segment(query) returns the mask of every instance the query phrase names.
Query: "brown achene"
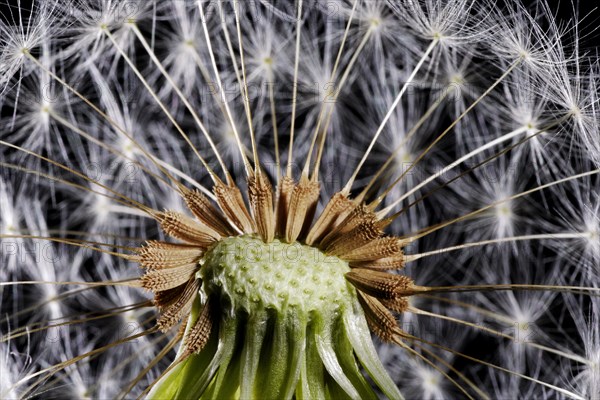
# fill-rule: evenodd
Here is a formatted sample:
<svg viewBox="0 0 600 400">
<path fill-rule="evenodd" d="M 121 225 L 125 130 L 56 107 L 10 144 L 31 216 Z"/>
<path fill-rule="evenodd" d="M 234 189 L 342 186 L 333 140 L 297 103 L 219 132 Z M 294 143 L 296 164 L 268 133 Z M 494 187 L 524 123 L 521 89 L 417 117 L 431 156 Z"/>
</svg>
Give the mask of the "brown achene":
<svg viewBox="0 0 600 400">
<path fill-rule="evenodd" d="M 408 309 L 407 296 L 428 290 L 415 285 L 409 277 L 386 272 L 404 267 L 403 246 L 407 243 L 398 237 L 386 236 L 383 230 L 388 222 L 378 219 L 377 215 L 364 204 L 350 198 L 341 191 L 333 195 L 313 224 L 320 191 L 319 183 L 304 177 L 296 184 L 289 178 L 283 178 L 276 192 L 265 174 L 260 172 L 249 177 L 248 192 L 250 208 L 247 207 L 241 192 L 235 184 L 218 181 L 213 189 L 217 206 L 199 191 L 180 188 L 183 198 L 195 219 L 180 213 L 168 211 L 157 214 L 156 218 L 165 234 L 185 243 L 172 243 L 148 240 L 138 251 L 140 265 L 145 271 L 140 285 L 154 293 L 154 303 L 160 313 L 156 323 L 162 331 L 167 331 L 189 316 L 194 302 L 202 283 L 197 275 L 203 255 L 224 237 L 253 234 L 261 238 L 263 242 L 270 243 L 275 237 L 287 243 L 301 242 L 347 262 L 351 269 L 345 277 L 359 292 L 359 298 L 371 330 L 383 340 L 391 341 L 398 335 L 402 336 L 392 312 L 402 313 Z M 206 302 L 189 331 L 183 333 L 184 357 L 200 352 L 208 341 L 213 325 L 210 302 Z"/>
</svg>

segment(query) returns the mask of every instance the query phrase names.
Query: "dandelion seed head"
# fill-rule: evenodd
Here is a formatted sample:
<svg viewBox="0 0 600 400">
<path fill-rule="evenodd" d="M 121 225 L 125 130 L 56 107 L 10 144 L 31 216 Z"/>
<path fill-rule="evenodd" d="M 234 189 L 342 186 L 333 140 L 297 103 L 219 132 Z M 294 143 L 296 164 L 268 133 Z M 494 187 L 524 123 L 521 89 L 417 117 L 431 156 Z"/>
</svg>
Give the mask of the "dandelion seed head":
<svg viewBox="0 0 600 400">
<path fill-rule="evenodd" d="M 441 385 L 443 378 L 440 373 L 431 369 L 427 367 L 421 367 L 416 374 L 421 386 L 422 391 L 424 399 L 433 399 L 441 397 L 444 394 Z"/>
<path fill-rule="evenodd" d="M 513 397 L 586 397 L 598 391 L 598 320 L 590 309 L 598 282 L 597 265 L 600 258 L 597 182 L 597 66 L 579 50 L 577 21 L 561 27 L 544 1 L 527 8 L 515 0 L 476 3 L 467 0 L 377 1 L 137 2 L 36 0 L 31 10 L 8 5 L 17 12 L 0 23 L 0 123 L 3 128 L 2 167 L 19 178 L 0 181 L 1 311 L 0 329 L 13 333 L 0 337 L 0 377 L 17 396 L 96 398 L 155 397 L 276 398 L 307 397 L 396 398 Z M 27 333 L 33 327 L 37 332 L 30 352 Z M 470 343 L 486 342 L 486 353 L 470 347 Z M 65 324 L 56 337 L 52 324 L 55 320 Z M 19 360 L 14 354 L 35 354 L 35 359 Z M 548 367 L 560 365 L 568 372 L 556 373 Z M 51 337 L 59 342 L 44 351 Z"/>
<path fill-rule="evenodd" d="M 357 13 L 358 20 L 365 25 L 365 28 L 369 30 L 375 36 L 384 35 L 386 30 L 393 28 L 394 22 L 390 15 L 389 11 L 384 2 L 365 2 L 358 6 L 358 10 L 354 11 Z"/>
<path fill-rule="evenodd" d="M 600 201 L 597 201 L 595 205 L 591 204 L 586 207 L 584 213 L 583 220 L 585 224 L 585 228 L 583 232 L 587 233 L 587 242 L 586 246 L 591 254 L 595 254 L 597 258 L 600 254 Z"/>
<path fill-rule="evenodd" d="M 58 301 L 55 300 L 57 293 L 56 291 L 49 290 L 45 290 L 44 297 L 41 298 L 47 303 L 46 307 L 48 308 L 50 318 L 53 319 L 61 318 L 63 315 L 62 309 Z"/>
<path fill-rule="evenodd" d="M 401 3 L 390 2 L 391 7 L 406 25 L 408 29 L 412 30 L 417 34 L 426 39 L 433 40 L 437 40 L 445 46 L 465 44 L 470 42 L 473 43 L 477 41 L 482 32 L 478 32 L 470 26 L 469 21 L 479 11 L 483 16 L 486 13 L 484 5 L 481 10 L 474 9 L 473 4 L 463 0 L 455 0 L 444 2 L 440 2 L 429 0 L 422 2 L 399 2 Z"/>
<path fill-rule="evenodd" d="M 142 153 L 137 145 L 129 138 L 122 137 L 117 140 L 116 147 L 122 150 L 125 155 L 129 158 L 134 158 Z"/>
<path fill-rule="evenodd" d="M 495 212 L 497 231 L 499 232 L 499 236 L 504 236 L 508 233 L 512 231 L 513 221 L 514 217 L 512 209 L 510 202 L 507 204 L 500 204 L 495 207 Z M 504 198 L 505 196 L 500 197 Z"/>
<path fill-rule="evenodd" d="M 445 398 L 452 395 L 450 388 L 447 384 L 443 375 L 446 372 L 444 368 L 437 370 L 416 357 L 394 358 L 393 363 L 402 362 L 407 368 L 403 369 L 398 375 L 405 388 L 405 395 L 409 398 L 416 397 L 431 400 Z"/>
<path fill-rule="evenodd" d="M 408 149 L 402 148 L 395 157 L 395 161 L 398 167 L 401 168 L 405 168 L 407 164 L 409 164 L 413 162 L 415 158 L 415 157 Z"/>
<path fill-rule="evenodd" d="M 90 200 L 90 210 L 97 220 L 102 220 L 106 219 L 110 212 L 110 200 L 104 196 L 100 195 L 92 195 Z"/>
<path fill-rule="evenodd" d="M 17 387 L 15 385 L 20 379 L 30 371 L 32 363 L 30 358 L 27 354 L 21 353 L 9 342 L 2 342 L 0 345 L 0 395 L 4 398 L 20 398 L 22 391 Z"/>
<path fill-rule="evenodd" d="M 9 190 L 8 182 L 0 177 L 0 234 L 10 234 L 18 231 L 20 217 L 19 216 L 18 211 L 13 203 L 13 194 Z"/>
</svg>

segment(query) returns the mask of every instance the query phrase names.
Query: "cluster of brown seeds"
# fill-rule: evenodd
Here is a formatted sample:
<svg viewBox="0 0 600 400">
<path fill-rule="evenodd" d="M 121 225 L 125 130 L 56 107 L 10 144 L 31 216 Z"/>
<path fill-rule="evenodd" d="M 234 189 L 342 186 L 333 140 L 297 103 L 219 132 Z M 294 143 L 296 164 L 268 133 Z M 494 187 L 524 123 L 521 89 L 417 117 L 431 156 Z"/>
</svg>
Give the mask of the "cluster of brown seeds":
<svg viewBox="0 0 600 400">
<path fill-rule="evenodd" d="M 371 329 L 384 340 L 391 340 L 399 331 L 396 320 L 391 311 L 401 313 L 408 308 L 407 297 L 425 289 L 414 285 L 410 278 L 384 271 L 403 268 L 404 262 L 402 248 L 405 243 L 396 237 L 384 236 L 384 229 L 390 222 L 378 219 L 375 212 L 363 203 L 349 198 L 342 192 L 335 194 L 313 224 L 314 215 L 320 192 L 320 183 L 304 177 L 296 185 L 290 177 L 283 177 L 276 194 L 264 173 L 256 173 L 249 178 L 249 190 L 250 212 L 238 187 L 230 179 L 227 184 L 219 180 L 213 189 L 219 210 L 201 192 L 182 188 L 182 196 L 195 219 L 178 212 L 167 211 L 157 214 L 155 218 L 167 235 L 185 242 L 185 245 L 150 240 L 138 250 L 140 266 L 146 270 L 141 279 L 141 286 L 154 292 L 154 302 L 160 313 L 156 324 L 164 332 L 189 316 L 202 282 L 196 274 L 200 268 L 200 261 L 207 250 L 226 237 L 248 234 L 257 235 L 267 244 L 277 237 L 288 243 L 301 242 L 348 262 L 352 270 L 346 274 L 347 280 L 356 288 Z M 185 335 L 184 342 L 188 354 L 199 352 L 207 342 L 213 323 L 210 307 L 207 300 L 192 327 Z"/>
</svg>

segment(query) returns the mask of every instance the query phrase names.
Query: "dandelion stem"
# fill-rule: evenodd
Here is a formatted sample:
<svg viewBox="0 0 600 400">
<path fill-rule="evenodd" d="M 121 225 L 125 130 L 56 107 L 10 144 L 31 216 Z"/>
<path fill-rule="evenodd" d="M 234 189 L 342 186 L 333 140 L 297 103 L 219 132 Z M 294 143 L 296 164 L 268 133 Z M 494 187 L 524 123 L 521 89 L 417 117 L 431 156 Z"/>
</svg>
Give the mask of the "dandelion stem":
<svg viewBox="0 0 600 400">
<path fill-rule="evenodd" d="M 422 351 L 428 354 L 437 361 L 453 372 L 465 382 L 472 389 L 483 399 L 490 400 L 489 396 L 480 389 L 469 379 L 463 374 L 454 367 L 448 362 L 438 355 L 415 342 L 412 344 L 417 347 Z"/>
<path fill-rule="evenodd" d="M 145 301 L 134 304 L 90 312 L 87 314 L 94 314 L 103 313 L 103 314 L 85 318 L 73 319 L 68 319 L 70 317 L 59 318 L 62 320 L 67 319 L 66 321 L 60 323 L 52 324 L 36 328 L 37 325 L 41 325 L 45 323 L 52 322 L 52 320 L 30 324 L 25 327 L 21 328 L 10 333 L 11 334 L 0 337 L 0 342 L 6 342 L 33 333 L 44 331 L 50 329 L 68 325 L 78 324 L 111 317 L 134 310 L 146 307 L 151 307 L 152 303 L 149 301 Z"/>
<path fill-rule="evenodd" d="M 498 152 L 494 154 L 473 166 L 466 169 L 453 178 L 445 182 L 407 205 L 397 213 L 399 215 L 403 213 L 407 210 L 425 199 L 441 189 L 448 186 L 453 182 L 459 179 L 491 161 L 496 159 L 537 136 L 545 131 L 540 129 L 538 132 L 528 135 L 514 144 L 503 148 Z"/>
<path fill-rule="evenodd" d="M 203 63 L 200 55 L 195 47 L 192 47 L 192 55 L 197 66 L 200 71 L 202 76 L 207 84 L 211 84 L 212 83 L 211 79 L 210 74 L 206 67 Z M 223 105 L 223 98 L 220 98 L 218 92 L 213 90 L 209 90 L 209 91 L 215 102 L 218 106 L 225 119 L 228 121 L 227 112 Z"/>
<path fill-rule="evenodd" d="M 494 202 L 486 206 L 454 219 L 426 228 L 421 231 L 409 236 L 410 240 L 412 241 L 430 234 L 440 229 L 479 214 L 498 205 L 545 189 L 564 183 L 590 176 L 600 174 L 600 169 L 596 169 L 566 177 L 531 189 L 505 198 Z M 392 220 L 398 217 L 401 214 L 397 213 L 387 218 Z M 384 218 L 385 213 L 379 211 L 378 215 L 380 218 Z"/>
<path fill-rule="evenodd" d="M 270 108 L 272 124 L 274 144 L 275 159 L 276 177 L 276 182 L 278 186 L 281 178 L 280 164 L 281 165 L 280 159 L 279 148 L 279 137 L 277 123 L 276 108 L 274 96 L 274 75 L 272 67 L 270 63 L 267 67 L 269 80 L 268 85 Z"/>
<path fill-rule="evenodd" d="M 176 176 L 186 181 L 201 191 L 205 195 L 213 200 L 217 200 L 216 199 L 215 195 L 208 189 L 203 185 L 202 185 L 194 179 L 180 170 L 176 168 L 171 164 L 160 159 L 156 159 L 157 163 L 166 170 L 169 171 Z"/>
<path fill-rule="evenodd" d="M 531 128 L 523 126 L 508 133 L 485 144 L 465 155 L 423 181 L 403 195 L 394 201 L 391 205 L 387 207 L 388 212 L 401 202 L 432 181 L 445 174 L 468 159 L 473 157 L 482 152 L 501 143 L 527 132 Z M 539 129 L 534 133 L 530 133 L 527 137 L 513 145 L 507 147 L 496 155 L 499 156 L 516 147 L 536 137 L 564 121 L 567 117 L 563 117 Z M 379 199 L 383 199 L 389 192 L 402 178 L 401 175 Z M 474 169 L 494 159 L 496 157 L 490 157 L 483 162 L 477 165 Z"/>
<path fill-rule="evenodd" d="M 75 170 L 55 161 L 31 151 L 4 141 L 0 140 L 0 144 L 13 148 L 40 159 L 58 167 L 70 173 L 104 189 L 127 202 L 131 203 L 135 208 L 152 215 L 156 212 L 151 208 L 133 199 L 118 192 L 78 171 Z M 117 200 L 108 196 L 107 197 L 116 201 Z M 125 203 L 126 207 L 130 205 Z"/>
<path fill-rule="evenodd" d="M 472 396 L 455 380 L 449 376 L 447 372 L 444 371 L 438 366 L 421 354 L 404 343 L 400 340 L 397 340 L 395 343 L 402 347 L 410 353 L 419 358 L 436 370 L 457 388 L 469 399 L 474 400 Z"/>
<path fill-rule="evenodd" d="M 350 193 L 350 190 L 359 172 L 384 128 L 391 117 L 395 109 L 398 105 L 407 89 L 414 79 L 427 58 L 439 42 L 439 39 L 434 39 L 430 44 L 406 81 L 403 85 L 402 88 L 394 101 L 390 107 L 387 113 L 376 132 L 363 157 L 354 171 L 354 172 L 344 188 L 342 192 L 346 193 Z"/>
<path fill-rule="evenodd" d="M 295 57 L 294 66 L 294 77 L 293 84 L 292 105 L 291 120 L 289 146 L 286 174 L 287 178 L 292 178 L 292 169 L 293 153 L 294 139 L 296 116 L 298 76 L 300 52 L 302 17 L 302 12 L 303 0 L 298 0 L 296 27 Z"/>
<path fill-rule="evenodd" d="M 137 77 L 165 115 L 180 134 L 203 165 L 215 183 L 219 180 L 204 158 L 200 154 L 187 135 L 168 109 L 160 99 L 136 66 L 131 59 L 119 45 L 113 36 L 107 28 L 103 28 L 104 33 L 109 39 L 126 62 Z"/>
<path fill-rule="evenodd" d="M 43 177 L 50 180 L 54 181 L 86 191 L 105 197 L 111 200 L 129 207 L 131 205 L 125 201 L 118 198 L 113 197 L 109 196 L 105 193 L 100 192 L 78 184 L 47 174 L 34 170 L 33 170 L 13 164 L 5 163 L 0 161 L 0 166 L 11 169 L 21 171 L 25 173 L 31 174 Z M 140 208 L 153 217 L 155 212 L 148 207 L 141 205 L 146 208 Z"/>
<path fill-rule="evenodd" d="M 59 238 L 50 236 L 32 235 L 28 234 L 28 235 L 23 234 L 21 235 L 14 234 L 14 235 L 5 234 L 6 237 L 11 237 L 33 239 L 45 240 L 52 241 L 67 241 L 70 243 L 86 243 L 90 244 L 103 246 L 112 247 L 129 251 L 135 251 L 139 248 L 127 246 L 122 246 L 114 244 L 94 241 L 82 239 L 68 238 Z"/>
<path fill-rule="evenodd" d="M 344 32 L 332 70 L 330 77 L 330 81 L 335 78 L 347 39 L 351 24 L 352 24 L 355 12 L 359 0 L 354 0 L 353 4 Z M 315 129 L 313 135 L 317 136 L 322 119 L 325 113 L 327 103 L 323 102 L 320 110 Z M 369 34 L 371 30 L 370 29 L 366 31 L 365 36 Z"/>
<path fill-rule="evenodd" d="M 411 129 L 382 166 L 370 180 L 368 184 L 357 197 L 361 199 L 366 195 L 383 173 L 387 169 L 398 154 L 423 124 L 424 122 L 428 120 L 431 115 L 442 103 L 444 99 L 448 96 L 449 92 L 448 90 L 444 90 L 442 95 L 432 104 Z"/>
<path fill-rule="evenodd" d="M 213 69 L 219 90 L 223 90 L 223 87 L 218 66 L 215 59 L 215 56 L 207 26 L 208 22 L 204 12 L 202 1 L 196 1 L 200 12 L 205 37 Z M 247 176 L 250 176 L 251 167 L 244 151 L 236 125 L 229 107 L 227 99 L 224 99 L 224 104 L 227 114 L 227 116 L 231 125 L 245 169 Z"/>
<path fill-rule="evenodd" d="M 350 28 L 353 21 L 357 5 L 358 5 L 358 0 L 354 0 L 350 14 L 345 28 L 344 33 L 330 77 L 330 81 L 335 78 L 347 39 Z M 319 167 L 325 143 L 325 137 L 322 137 L 319 147 L 319 149 L 312 174 L 312 180 L 318 180 Z M 323 101 L 319 114 L 314 133 L 313 133 L 315 141 L 320 130 L 320 126 L 322 122 L 322 119 L 326 112 L 328 103 Z M 324 129 L 323 135 L 326 135 L 328 129 Z M 371 29 L 368 29 L 366 35 L 370 34 Z M 328 117 L 328 122 L 331 117 L 331 112 Z M 330 124 L 327 122 L 326 127 Z M 308 152 L 309 156 L 312 152 Z"/>
<path fill-rule="evenodd" d="M 112 252 L 96 247 L 84 244 L 87 243 L 93 243 L 102 245 L 106 246 L 117 247 L 121 247 L 110 244 L 105 244 L 96 242 L 86 241 L 74 239 L 66 239 L 42 236 L 28 235 L 18 235 L 0 234 L 0 238 L 13 238 L 28 239 L 45 240 L 53 242 L 61 243 L 79 247 L 85 248 L 107 254 L 116 256 L 128 260 L 137 260 L 137 256 L 129 255 L 120 253 Z"/>
<path fill-rule="evenodd" d="M 59 371 L 86 358 L 90 357 L 103 352 L 109 349 L 120 345 L 155 332 L 159 329 L 156 327 L 152 328 L 142 332 L 125 338 L 83 354 L 70 359 L 69 360 L 43 369 L 23 378 L 14 384 L 10 389 L 11 390 L 36 377 L 47 373 L 54 374 Z M 29 391 L 33 390 L 33 389 L 47 378 L 41 378 L 33 384 L 28 390 Z"/>
<path fill-rule="evenodd" d="M 408 311 L 417 314 L 445 320 L 470 327 L 490 334 L 499 336 L 506 339 L 515 341 L 517 339 L 513 336 L 504 333 L 500 331 L 483 326 L 482 325 L 455 318 L 410 307 Z M 522 343 L 528 346 L 564 357 L 583 364 L 591 365 L 594 364 L 590 361 L 577 355 L 571 354 L 530 341 L 523 341 Z"/>
<path fill-rule="evenodd" d="M 405 339 L 421 342 L 466 359 L 486 366 L 521 378 L 552 389 L 569 397 L 578 400 L 586 400 L 577 394 L 551 384 L 511 370 L 482 360 L 443 346 L 410 335 L 406 335 Z"/>
<path fill-rule="evenodd" d="M 218 0 L 217 5 L 219 9 L 220 24 L 224 35 L 227 48 L 232 62 L 231 64 L 233 68 L 240 90 L 243 90 L 241 85 L 243 85 L 238 63 L 234 52 L 233 47 L 230 36 L 228 30 L 227 21 L 227 17 L 224 12 L 223 7 L 223 2 Z M 236 9 L 236 4 L 233 4 L 233 8 Z"/>
<path fill-rule="evenodd" d="M 324 103 L 330 106 L 324 108 L 324 112 L 330 111 L 327 114 L 327 118 L 322 131 L 318 152 L 313 170 L 313 179 L 316 180 L 318 176 L 318 172 L 324 148 L 326 138 L 331 120 L 333 116 L 334 108 L 334 104 L 337 99 L 337 95 L 330 100 L 324 99 Z M 348 77 L 360 54 L 366 45 L 372 33 L 372 26 L 366 33 L 346 68 L 334 93 L 338 95 L 340 94 Z M 314 143 L 318 135 L 315 135 L 309 152 L 305 169 L 308 172 L 308 164 L 310 160 L 310 157 Z M 319 127 L 318 125 L 315 132 L 318 133 Z"/>
<path fill-rule="evenodd" d="M 146 151 L 139 143 L 111 118 L 83 95 L 72 87 L 68 83 L 46 67 L 36 58 L 27 51 L 23 53 L 39 68 L 50 76 L 68 90 L 74 94 L 97 113 L 118 131 L 128 139 L 152 162 L 159 167 L 160 170 L 176 184 L 180 183 L 157 164 L 153 156 Z"/>
<path fill-rule="evenodd" d="M 121 370 L 139 358 L 139 354 L 145 354 L 145 351 L 155 346 L 161 341 L 168 337 L 168 334 L 163 334 L 152 340 L 147 343 L 143 346 L 137 351 L 119 363 L 115 367 L 111 368 L 110 374 L 106 377 L 105 375 L 101 378 L 105 379 L 109 379 L 115 375 Z M 99 380 L 98 382 L 91 386 L 88 390 L 93 393 L 96 389 L 101 383 Z"/>
<path fill-rule="evenodd" d="M 72 124 L 61 116 L 57 114 L 51 110 L 48 110 L 48 114 L 55 120 L 91 142 L 109 151 L 118 156 L 130 161 L 141 168 L 145 173 L 163 183 L 168 186 L 174 188 L 173 184 L 167 181 L 163 178 L 154 173 L 144 166 L 141 163 L 118 150 L 113 146 L 108 145 L 93 137 L 88 133 L 79 128 Z"/>
<path fill-rule="evenodd" d="M 141 372 L 134 378 L 126 388 L 122 390 L 120 394 L 116 397 L 120 399 L 124 399 L 126 395 L 130 393 L 137 383 L 142 380 L 147 373 L 166 356 L 181 339 L 178 334 L 168 342 L 168 343 L 153 359 Z"/>
<path fill-rule="evenodd" d="M 417 292 L 414 294 L 420 294 L 421 292 L 430 293 L 444 293 L 482 291 L 499 291 L 522 290 L 549 291 L 565 292 L 588 293 L 600 293 L 600 288 L 576 286 L 544 285 L 528 284 L 485 284 L 481 285 L 467 285 L 419 287 Z"/>
<path fill-rule="evenodd" d="M 97 286 L 115 286 L 140 287 L 140 285 L 136 277 L 124 280 L 116 281 L 90 282 L 80 281 L 22 281 L 0 282 L 0 286 L 30 285 L 44 284 L 51 285 L 74 285 Z"/>
<path fill-rule="evenodd" d="M 487 90 L 483 93 L 457 118 L 432 142 L 400 176 L 391 186 L 392 187 L 403 179 L 425 156 L 432 148 L 456 126 L 468 113 L 474 109 L 476 105 L 494 90 L 522 61 L 521 57 L 513 63 Z M 391 187 L 380 196 L 377 199 L 374 203 L 379 204 L 391 189 Z"/>
<path fill-rule="evenodd" d="M 444 168 L 421 182 L 415 187 L 405 193 L 389 205 L 383 212 L 388 212 L 405 199 L 432 181 L 446 174 L 453 169 L 464 162 L 488 149 L 506 141 L 510 140 L 526 132 L 528 128 L 524 127 L 520 127 L 494 140 L 490 141 L 476 149 L 463 156 Z M 388 193 L 385 193 L 381 196 L 384 196 Z"/>
<path fill-rule="evenodd" d="M 183 93 L 152 50 L 140 31 L 138 26 L 133 22 L 131 25 L 134 32 L 153 62 L 173 88 L 192 116 L 195 122 L 202 132 L 207 140 L 213 151 L 225 175 L 229 175 L 228 169 L 225 165 L 219 152 L 205 126 L 200 119 L 196 111 L 189 101 Z M 186 140 L 193 150 L 198 157 L 198 151 L 189 140 Z"/>
<path fill-rule="evenodd" d="M 261 175 L 260 163 L 252 120 L 252 116 L 249 97 L 245 63 L 243 45 L 243 40 L 240 23 L 239 12 L 239 6 L 238 2 L 233 4 L 238 40 L 238 44 L 240 61 L 242 73 L 243 87 L 244 92 L 243 95 L 243 103 L 245 108 L 248 126 L 250 134 L 253 155 L 255 167 L 255 172 L 257 175 Z M 225 30 L 226 34 L 228 35 L 226 28 Z M 235 63 L 235 59 L 231 60 Z"/>
<path fill-rule="evenodd" d="M 474 242 L 464 244 L 431 251 L 418 254 L 410 254 L 405 256 L 405 262 L 411 262 L 422 258 L 445 253 L 462 249 L 490 244 L 504 243 L 507 242 L 533 240 L 541 240 L 548 239 L 552 240 L 563 239 L 575 239 L 588 238 L 592 235 L 589 233 L 581 233 L 565 232 L 563 233 L 552 233 L 528 235 L 517 236 L 500 238 Z"/>
</svg>

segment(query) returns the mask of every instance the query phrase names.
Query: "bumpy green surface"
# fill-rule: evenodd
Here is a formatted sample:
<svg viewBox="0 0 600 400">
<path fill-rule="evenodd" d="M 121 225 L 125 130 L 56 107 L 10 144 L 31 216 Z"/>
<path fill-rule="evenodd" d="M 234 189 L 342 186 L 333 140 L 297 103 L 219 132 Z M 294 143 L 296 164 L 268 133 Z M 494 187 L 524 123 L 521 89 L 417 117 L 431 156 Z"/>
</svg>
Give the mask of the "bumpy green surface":
<svg viewBox="0 0 600 400">
<path fill-rule="evenodd" d="M 344 278 L 350 269 L 347 263 L 335 257 L 327 257 L 317 249 L 299 244 L 289 244 L 276 240 L 268 244 L 253 235 L 224 238 L 204 255 L 198 275 L 204 281 L 200 295 L 196 298 L 187 327 L 193 326 L 205 301 L 210 298 L 213 309 L 214 324 L 208 343 L 200 353 L 191 355 L 180 362 L 174 361 L 172 370 L 160 379 L 149 394 L 149 399 L 199 399 L 275 399 L 279 400 L 346 399 L 376 400 L 378 395 L 363 374 L 368 374 L 374 385 L 390 399 L 401 400 L 402 396 L 378 358 L 356 291 Z"/>
<path fill-rule="evenodd" d="M 204 255 L 200 274 L 205 283 L 205 289 L 209 294 L 214 293 L 229 299 L 232 311 L 242 309 L 249 311 L 261 306 L 281 311 L 291 307 L 303 312 L 319 311 L 324 312 L 335 311 L 352 299 L 352 289 L 345 279 L 344 274 L 350 270 L 348 264 L 336 257 L 327 256 L 317 249 L 297 243 L 289 244 L 276 239 L 272 242 L 267 244 L 255 236 L 246 235 L 235 237 L 225 238 Z"/>
</svg>

